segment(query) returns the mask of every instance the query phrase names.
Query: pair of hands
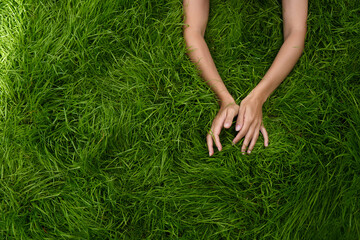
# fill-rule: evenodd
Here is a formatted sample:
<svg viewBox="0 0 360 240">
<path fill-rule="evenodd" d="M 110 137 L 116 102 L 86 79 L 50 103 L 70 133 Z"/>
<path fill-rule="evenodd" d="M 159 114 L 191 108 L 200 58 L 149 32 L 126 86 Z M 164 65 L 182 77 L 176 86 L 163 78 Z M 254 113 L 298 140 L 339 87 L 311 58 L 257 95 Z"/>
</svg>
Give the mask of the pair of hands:
<svg viewBox="0 0 360 240">
<path fill-rule="evenodd" d="M 221 151 L 222 147 L 219 136 L 222 128 L 230 128 L 235 117 L 238 116 L 235 129 L 238 133 L 233 140 L 233 144 L 237 144 L 243 137 L 244 139 L 243 144 L 241 150 L 244 155 L 247 148 L 247 153 L 250 154 L 253 149 L 261 131 L 264 138 L 264 144 L 266 148 L 269 142 L 268 138 L 268 134 L 262 122 L 262 107 L 263 103 L 257 98 L 250 94 L 238 105 L 233 101 L 229 103 L 222 103 L 219 111 L 212 123 L 211 129 L 207 136 L 207 143 L 210 157 L 214 154 L 213 144 L 215 144 L 219 151 Z"/>
</svg>

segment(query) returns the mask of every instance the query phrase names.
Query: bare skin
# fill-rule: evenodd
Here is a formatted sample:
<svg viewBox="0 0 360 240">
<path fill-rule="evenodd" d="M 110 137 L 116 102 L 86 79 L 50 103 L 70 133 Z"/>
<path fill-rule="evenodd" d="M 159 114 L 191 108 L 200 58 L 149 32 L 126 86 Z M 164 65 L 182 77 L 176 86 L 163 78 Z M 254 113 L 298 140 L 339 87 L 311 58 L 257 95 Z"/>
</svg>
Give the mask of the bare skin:
<svg viewBox="0 0 360 240">
<path fill-rule="evenodd" d="M 262 117 L 262 106 L 271 94 L 281 83 L 286 78 L 293 68 L 304 50 L 305 38 L 307 28 L 308 0 L 282 0 L 283 12 L 283 26 L 284 42 L 271 66 L 256 87 L 237 105 L 221 79 L 204 38 L 209 12 L 209 0 L 183 0 L 185 25 L 184 32 L 184 36 L 187 46 L 190 50 L 188 53 L 189 57 L 196 65 L 200 71 L 202 77 L 219 98 L 220 109 L 213 122 L 210 130 L 206 138 L 210 157 L 214 154 L 213 143 L 221 152 L 222 148 L 219 136 L 222 128 L 230 128 L 233 120 L 237 115 L 236 125 L 235 129 L 238 133 L 232 143 L 237 144 L 243 137 L 244 139 L 241 151 L 250 154 L 261 132 L 264 138 L 264 144 L 266 148 L 269 143 L 268 134 L 263 124 Z"/>
</svg>

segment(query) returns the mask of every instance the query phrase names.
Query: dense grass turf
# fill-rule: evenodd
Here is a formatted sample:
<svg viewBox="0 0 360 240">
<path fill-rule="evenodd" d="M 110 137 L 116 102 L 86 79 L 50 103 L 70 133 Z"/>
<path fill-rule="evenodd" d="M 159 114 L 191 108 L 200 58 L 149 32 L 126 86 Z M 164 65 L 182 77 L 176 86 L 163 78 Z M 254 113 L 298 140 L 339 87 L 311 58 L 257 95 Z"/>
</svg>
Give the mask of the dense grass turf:
<svg viewBox="0 0 360 240">
<path fill-rule="evenodd" d="M 360 159 L 359 62 L 360 6 L 355 0 L 309 1 L 308 31 L 305 51 L 294 70 L 263 106 L 264 121 L 270 136 L 270 146 L 264 150 L 261 136 L 252 154 L 243 156 L 240 151 L 241 145 L 231 146 L 235 128 L 222 132 L 223 150 L 208 158 L 205 136 L 218 109 L 215 96 L 199 76 L 187 56 L 182 33 L 182 2 L 178 0 L 137 1 L 67 0 L 0 0 L 0 229 L 0 239 L 360 239 Z M 281 1 L 229 1 L 213 0 L 211 4 L 210 18 L 206 38 L 220 73 L 229 90 L 239 103 L 259 81 L 269 67 L 282 43 Z"/>
</svg>

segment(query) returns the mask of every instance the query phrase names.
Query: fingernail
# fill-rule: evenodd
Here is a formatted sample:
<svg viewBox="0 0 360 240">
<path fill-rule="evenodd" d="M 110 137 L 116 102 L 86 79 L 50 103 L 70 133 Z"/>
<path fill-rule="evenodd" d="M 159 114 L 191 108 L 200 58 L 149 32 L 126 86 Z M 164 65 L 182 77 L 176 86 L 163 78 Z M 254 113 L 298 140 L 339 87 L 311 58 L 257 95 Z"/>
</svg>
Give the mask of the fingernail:
<svg viewBox="0 0 360 240">
<path fill-rule="evenodd" d="M 232 146 L 236 145 L 234 144 L 236 143 L 232 141 Z"/>
<path fill-rule="evenodd" d="M 242 152 L 242 155 L 245 155 L 245 152 Z"/>
<path fill-rule="evenodd" d="M 249 154 L 252 152 L 249 150 L 246 152 Z"/>
<path fill-rule="evenodd" d="M 268 147 L 268 144 L 265 144 L 265 147 Z"/>
<path fill-rule="evenodd" d="M 236 125 L 236 129 L 234 130 L 239 131 L 240 129 L 240 125 Z"/>
<path fill-rule="evenodd" d="M 231 125 L 229 123 L 225 123 L 224 127 L 225 125 L 225 128 L 229 128 Z"/>
</svg>

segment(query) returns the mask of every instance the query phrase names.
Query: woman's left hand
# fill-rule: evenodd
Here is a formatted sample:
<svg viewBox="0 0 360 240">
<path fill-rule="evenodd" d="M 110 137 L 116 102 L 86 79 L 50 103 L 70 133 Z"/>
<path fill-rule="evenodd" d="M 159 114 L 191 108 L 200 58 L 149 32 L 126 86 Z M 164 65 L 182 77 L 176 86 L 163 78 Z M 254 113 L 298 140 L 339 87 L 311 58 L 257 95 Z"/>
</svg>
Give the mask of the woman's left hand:
<svg viewBox="0 0 360 240">
<path fill-rule="evenodd" d="M 219 111 L 212 123 L 212 125 L 210 130 L 207 136 L 207 143 L 209 152 L 209 156 L 212 156 L 214 153 L 213 146 L 213 142 L 214 142 L 220 152 L 222 149 L 222 147 L 219 136 L 221 131 L 223 127 L 227 128 L 231 128 L 232 122 L 234 118 L 238 113 L 239 106 L 237 105 L 233 99 L 228 103 L 221 103 L 221 106 Z"/>
<path fill-rule="evenodd" d="M 245 136 L 241 150 L 244 155 L 247 148 L 248 148 L 247 153 L 250 154 L 254 147 L 257 140 L 259 136 L 259 132 L 261 131 L 264 138 L 264 144 L 266 148 L 269 145 L 268 134 L 263 124 L 262 119 L 262 110 L 263 102 L 258 98 L 251 93 L 247 97 L 243 99 L 240 105 L 238 116 L 236 124 L 236 131 L 240 131 L 239 132 L 234 139 L 232 143 L 236 144 Z"/>
</svg>

